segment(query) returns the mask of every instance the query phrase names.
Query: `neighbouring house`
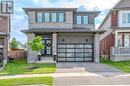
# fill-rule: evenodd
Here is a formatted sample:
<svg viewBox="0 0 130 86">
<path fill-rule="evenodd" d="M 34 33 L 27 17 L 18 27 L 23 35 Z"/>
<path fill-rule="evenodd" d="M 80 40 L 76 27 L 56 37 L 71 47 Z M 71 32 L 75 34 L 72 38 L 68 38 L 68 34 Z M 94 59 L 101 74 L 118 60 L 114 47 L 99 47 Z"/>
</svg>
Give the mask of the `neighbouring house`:
<svg viewBox="0 0 130 86">
<path fill-rule="evenodd" d="M 0 55 L 1 55 L 6 59 L 8 55 L 9 48 L 9 44 L 10 32 L 10 19 L 9 15 L 0 14 Z"/>
<path fill-rule="evenodd" d="M 130 60 L 130 0 L 120 0 L 110 11 L 99 28 L 101 30 L 106 30 L 106 32 L 105 33 L 101 35 L 100 40 L 101 40 L 100 45 L 100 54 L 111 59 L 113 61 L 119 61 L 126 60 Z"/>
<path fill-rule="evenodd" d="M 99 62 L 99 40 L 100 34 L 104 32 L 105 31 L 96 30 L 95 27 L 95 17 L 97 17 L 100 12 L 98 11 L 77 11 L 77 8 L 23 8 L 25 12 L 28 16 L 29 22 L 29 29 L 27 30 L 22 30 L 27 36 L 28 42 L 32 40 L 34 36 L 42 36 L 42 41 L 45 46 L 45 48 L 41 51 L 42 57 L 43 58 L 51 58 L 51 59 L 56 61 L 57 62 Z M 37 61 L 38 60 L 35 52 L 33 52 L 28 46 L 28 55 L 27 59 L 29 63 L 32 63 Z"/>
</svg>

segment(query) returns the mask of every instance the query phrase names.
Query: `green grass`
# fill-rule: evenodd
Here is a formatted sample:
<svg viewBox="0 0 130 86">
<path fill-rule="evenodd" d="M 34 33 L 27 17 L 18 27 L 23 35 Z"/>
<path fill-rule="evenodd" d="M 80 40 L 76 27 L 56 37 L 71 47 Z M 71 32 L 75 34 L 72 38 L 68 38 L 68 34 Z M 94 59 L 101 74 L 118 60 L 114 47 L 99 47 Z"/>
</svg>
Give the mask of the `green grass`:
<svg viewBox="0 0 130 86">
<path fill-rule="evenodd" d="M 51 86 L 52 86 L 53 80 L 53 78 L 51 77 L 35 77 L 33 78 L 23 78 L 9 79 L 4 79 L 0 80 L 0 86 L 14 86 L 27 85 L 40 84 L 45 84 Z"/>
<path fill-rule="evenodd" d="M 56 65 L 54 64 L 49 64 L 45 63 L 47 64 L 37 63 L 31 64 L 27 64 L 26 61 L 21 60 L 17 61 L 19 60 L 15 60 L 15 61 L 12 62 L 14 63 L 7 63 L 7 64 L 4 68 L 4 69 L 0 71 L 0 75 L 9 75 L 24 74 L 41 74 L 50 73 L 54 73 L 56 69 Z M 28 69 L 35 66 L 40 68 L 34 69 L 30 69 L 32 70 Z"/>
<path fill-rule="evenodd" d="M 130 61 L 125 61 L 113 62 L 109 60 L 101 59 L 100 61 L 101 63 L 110 65 L 121 70 L 125 72 L 130 73 Z"/>
</svg>

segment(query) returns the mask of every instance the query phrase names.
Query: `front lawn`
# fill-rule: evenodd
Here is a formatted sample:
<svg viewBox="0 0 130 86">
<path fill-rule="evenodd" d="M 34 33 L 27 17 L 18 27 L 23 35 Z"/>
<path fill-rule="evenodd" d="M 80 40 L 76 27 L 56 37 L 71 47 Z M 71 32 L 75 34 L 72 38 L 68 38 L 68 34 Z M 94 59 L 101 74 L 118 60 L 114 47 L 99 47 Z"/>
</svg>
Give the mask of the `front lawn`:
<svg viewBox="0 0 130 86">
<path fill-rule="evenodd" d="M 23 74 L 41 74 L 50 73 L 54 73 L 56 68 L 56 65 L 54 64 L 49 64 L 45 63 L 47 64 L 37 63 L 31 64 L 27 64 L 26 61 L 22 60 L 16 60 L 11 63 L 7 63 L 7 64 L 4 68 L 4 69 L 0 71 L 0 75 L 8 75 Z"/>
<path fill-rule="evenodd" d="M 4 79 L 0 80 L 0 86 L 16 86 L 29 85 L 39 84 L 43 84 L 47 85 L 52 86 L 53 80 L 53 78 L 51 77 L 35 77 L 33 78 L 23 78 L 9 79 Z"/>
<path fill-rule="evenodd" d="M 109 60 L 101 59 L 100 61 L 101 63 L 110 65 L 123 71 L 126 72 L 130 73 L 130 61 L 125 61 L 113 62 Z"/>
</svg>

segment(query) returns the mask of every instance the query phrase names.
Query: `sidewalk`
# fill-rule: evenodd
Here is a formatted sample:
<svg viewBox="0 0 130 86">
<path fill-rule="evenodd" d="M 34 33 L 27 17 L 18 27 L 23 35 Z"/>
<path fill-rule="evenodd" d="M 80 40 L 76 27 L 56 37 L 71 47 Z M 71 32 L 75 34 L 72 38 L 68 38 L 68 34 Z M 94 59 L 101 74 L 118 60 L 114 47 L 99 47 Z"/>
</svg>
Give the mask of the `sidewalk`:
<svg viewBox="0 0 130 86">
<path fill-rule="evenodd" d="M 5 75 L 5 76 L 0 76 L 0 79 L 11 79 L 11 78 L 48 77 L 49 75 L 50 77 L 80 77 L 81 76 L 81 77 L 83 76 L 86 77 L 89 76 L 89 77 L 91 76 L 94 77 L 95 76 L 95 77 L 105 77 L 103 74 L 107 74 L 108 76 L 106 76 L 106 77 L 121 77 L 121 76 L 130 76 L 130 74 L 122 74 L 122 75 L 120 74 L 119 75 L 116 73 L 116 75 L 114 75 L 114 73 L 110 73 L 110 72 L 98 73 L 97 75 L 96 73 L 90 73 L 88 72 L 88 73 L 53 73 L 53 74 L 21 74 L 21 75 Z M 109 76 L 110 75 L 110 76 Z"/>
</svg>

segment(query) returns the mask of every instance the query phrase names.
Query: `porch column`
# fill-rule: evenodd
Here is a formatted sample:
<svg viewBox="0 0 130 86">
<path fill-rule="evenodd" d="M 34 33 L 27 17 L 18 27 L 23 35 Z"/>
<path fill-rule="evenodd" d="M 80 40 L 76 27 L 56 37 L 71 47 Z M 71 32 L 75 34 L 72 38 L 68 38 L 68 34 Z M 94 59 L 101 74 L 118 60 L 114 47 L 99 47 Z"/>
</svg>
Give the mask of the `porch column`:
<svg viewBox="0 0 130 86">
<path fill-rule="evenodd" d="M 54 33 L 52 35 L 52 48 L 54 59 L 54 61 L 57 55 L 57 35 L 58 34 Z"/>
<path fill-rule="evenodd" d="M 119 32 L 115 31 L 115 47 L 119 46 L 118 45 L 118 33 Z"/>
<path fill-rule="evenodd" d="M 4 38 L 4 45 L 3 52 L 4 60 L 7 60 L 8 52 L 8 37 L 6 35 Z"/>
<path fill-rule="evenodd" d="M 29 45 L 28 43 L 28 48 L 27 57 L 27 62 L 30 63 L 35 63 L 37 60 L 37 56 L 36 52 L 32 51 L 32 50 Z M 30 43 L 28 42 L 32 41 L 35 35 L 36 34 L 27 34 L 27 42 Z"/>
<path fill-rule="evenodd" d="M 100 36 L 99 34 L 95 34 L 94 37 L 94 62 L 99 62 L 99 48 Z"/>
</svg>

